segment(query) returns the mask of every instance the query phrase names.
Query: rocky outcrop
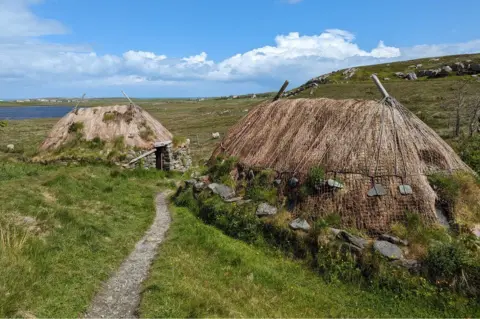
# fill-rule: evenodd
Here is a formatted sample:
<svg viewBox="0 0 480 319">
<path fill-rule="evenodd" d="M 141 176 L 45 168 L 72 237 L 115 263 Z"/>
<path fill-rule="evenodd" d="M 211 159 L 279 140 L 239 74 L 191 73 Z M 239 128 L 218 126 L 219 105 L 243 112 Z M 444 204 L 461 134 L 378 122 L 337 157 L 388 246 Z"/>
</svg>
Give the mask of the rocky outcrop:
<svg viewBox="0 0 480 319">
<path fill-rule="evenodd" d="M 402 259 L 403 257 L 403 253 L 401 249 L 396 245 L 386 241 L 376 240 L 373 245 L 375 251 L 376 251 L 385 257 L 389 259 L 394 260 Z"/>
<path fill-rule="evenodd" d="M 355 74 L 357 70 L 356 68 L 350 68 L 346 70 L 342 73 L 344 75 L 344 79 L 347 80 L 353 77 Z"/>
<path fill-rule="evenodd" d="M 218 194 L 221 198 L 225 200 L 234 198 L 235 196 L 235 191 L 231 188 L 228 186 L 221 184 L 216 183 L 212 183 L 208 185 L 208 187 L 214 194 Z"/>
<path fill-rule="evenodd" d="M 403 240 L 395 236 L 390 235 L 386 234 L 384 234 L 379 237 L 380 240 L 387 241 L 393 244 L 398 245 L 408 246 L 408 242 L 407 240 Z"/>
<path fill-rule="evenodd" d="M 331 74 L 326 74 L 315 78 L 313 78 L 301 86 L 293 90 L 284 93 L 282 97 L 287 97 L 294 96 L 310 88 L 314 88 L 321 84 L 325 84 L 328 83 L 328 78 Z"/>
<path fill-rule="evenodd" d="M 256 214 L 256 215 L 260 217 L 267 216 L 272 216 L 276 214 L 277 214 L 277 208 L 267 203 L 262 203 L 257 207 Z"/>
<path fill-rule="evenodd" d="M 408 73 L 405 78 L 408 80 L 417 80 L 417 75 L 415 73 L 411 72 L 412 73 Z"/>
<path fill-rule="evenodd" d="M 309 231 L 311 227 L 305 219 L 301 218 L 298 218 L 289 223 L 289 225 L 290 227 L 295 230 L 302 230 L 307 232 Z"/>
</svg>

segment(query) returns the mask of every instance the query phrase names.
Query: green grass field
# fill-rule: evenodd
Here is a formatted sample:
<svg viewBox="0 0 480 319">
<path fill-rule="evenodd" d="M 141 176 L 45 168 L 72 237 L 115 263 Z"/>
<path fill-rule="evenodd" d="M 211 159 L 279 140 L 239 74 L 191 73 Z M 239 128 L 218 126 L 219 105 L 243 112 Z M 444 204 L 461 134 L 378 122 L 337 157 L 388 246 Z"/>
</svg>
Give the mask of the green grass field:
<svg viewBox="0 0 480 319">
<path fill-rule="evenodd" d="M 366 291 L 356 286 L 339 283 L 327 283 L 305 265 L 287 258 L 266 248 L 256 247 L 228 237 L 214 227 L 205 225 L 186 209 L 172 207 L 173 220 L 167 241 L 162 246 L 161 251 L 153 267 L 150 279 L 145 283 L 140 311 L 142 317 L 351 317 L 480 317 L 480 308 L 468 306 L 465 300 L 457 299 L 452 301 L 451 306 L 442 306 L 433 302 L 434 298 L 423 296 L 403 296 L 384 291 Z"/>
<path fill-rule="evenodd" d="M 84 311 L 103 280 L 107 279 L 129 253 L 151 223 L 154 215 L 154 193 L 172 186 L 161 171 L 147 171 L 118 173 L 115 169 L 103 166 L 67 167 L 4 163 L 0 167 L 0 317 L 24 316 L 31 314 L 42 317 L 77 317 Z"/>
</svg>

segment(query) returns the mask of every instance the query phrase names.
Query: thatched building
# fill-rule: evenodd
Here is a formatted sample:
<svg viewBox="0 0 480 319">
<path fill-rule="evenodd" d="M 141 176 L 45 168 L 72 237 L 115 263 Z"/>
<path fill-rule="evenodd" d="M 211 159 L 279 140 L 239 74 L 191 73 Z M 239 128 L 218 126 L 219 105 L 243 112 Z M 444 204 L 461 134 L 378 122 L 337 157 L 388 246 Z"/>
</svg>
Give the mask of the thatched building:
<svg viewBox="0 0 480 319">
<path fill-rule="evenodd" d="M 126 146 L 147 149 L 151 148 L 154 142 L 163 142 L 172 140 L 172 134 L 158 121 L 147 112 L 138 106 L 132 105 L 117 105 L 111 106 L 73 109 L 55 124 L 45 140 L 40 146 L 40 150 L 44 151 L 57 149 L 68 141 L 72 136 L 72 131 L 78 132 L 87 141 L 97 138 L 107 142 L 123 137 Z"/>
<path fill-rule="evenodd" d="M 419 213 L 425 222 L 437 222 L 440 205 L 438 196 L 429 183 L 427 176 L 433 173 L 459 171 L 473 172 L 438 134 L 394 99 L 389 97 L 381 101 L 317 99 L 286 99 L 261 104 L 231 128 L 225 138 L 214 152 L 213 157 L 221 155 L 238 157 L 240 167 L 256 170 L 269 168 L 276 171 L 284 194 L 295 191 L 289 183 L 293 178 L 300 185 L 304 183 L 312 167 L 321 167 L 325 172 L 325 184 L 320 186 L 315 194 L 296 204 L 294 212 L 313 220 L 334 213 L 339 214 L 344 225 L 376 232 L 385 231 L 395 222 L 404 220 L 408 212 Z"/>
</svg>

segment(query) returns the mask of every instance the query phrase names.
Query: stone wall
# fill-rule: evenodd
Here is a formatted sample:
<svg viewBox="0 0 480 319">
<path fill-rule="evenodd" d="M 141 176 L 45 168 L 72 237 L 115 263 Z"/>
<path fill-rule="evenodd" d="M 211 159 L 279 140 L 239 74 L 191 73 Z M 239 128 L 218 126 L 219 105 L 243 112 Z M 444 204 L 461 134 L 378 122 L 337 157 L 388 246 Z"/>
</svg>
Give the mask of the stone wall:
<svg viewBox="0 0 480 319">
<path fill-rule="evenodd" d="M 171 170 L 183 172 L 189 169 L 192 165 L 192 161 L 189 148 L 185 146 L 184 147 L 174 148 L 170 145 L 165 147 L 164 160 L 164 170 Z M 141 159 L 129 167 L 134 168 L 156 169 L 156 152 Z M 136 151 L 130 150 L 126 159 L 130 160 L 139 156 L 145 153 L 145 151 Z"/>
</svg>

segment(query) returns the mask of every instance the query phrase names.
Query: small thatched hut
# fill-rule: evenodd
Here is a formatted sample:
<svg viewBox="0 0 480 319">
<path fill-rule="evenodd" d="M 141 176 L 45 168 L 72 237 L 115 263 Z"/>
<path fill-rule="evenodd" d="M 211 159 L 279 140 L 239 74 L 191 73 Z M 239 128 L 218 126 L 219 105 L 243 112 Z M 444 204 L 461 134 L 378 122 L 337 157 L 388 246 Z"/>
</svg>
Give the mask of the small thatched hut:
<svg viewBox="0 0 480 319">
<path fill-rule="evenodd" d="M 126 146 L 144 149 L 148 149 L 152 148 L 154 142 L 164 142 L 172 140 L 172 135 L 160 122 L 155 119 L 147 112 L 138 106 L 132 105 L 116 105 L 110 106 L 87 108 L 82 108 L 71 111 L 56 123 L 46 139 L 40 146 L 40 150 L 45 151 L 55 150 L 68 141 L 73 132 L 81 134 L 84 139 L 88 141 L 97 138 L 107 142 L 112 141 L 122 136 Z"/>
<path fill-rule="evenodd" d="M 264 103 L 255 108 L 232 128 L 214 152 L 212 158 L 220 155 L 237 157 L 241 167 L 255 170 L 268 168 L 275 170 L 282 181 L 281 188 L 286 192 L 292 192 L 290 182 L 294 176 L 301 185 L 306 179 L 312 167 L 322 167 L 325 172 L 325 180 L 330 179 L 330 183 L 296 206 L 295 212 L 305 214 L 312 220 L 333 213 L 340 214 L 343 224 L 375 232 L 387 230 L 392 223 L 404 220 L 407 212 L 418 212 L 425 222 L 437 222 L 438 206 L 437 194 L 430 186 L 427 175 L 438 172 L 451 172 L 457 170 L 472 172 L 445 141 L 417 117 L 392 98 L 382 101 L 315 99 L 287 99 Z"/>
</svg>

